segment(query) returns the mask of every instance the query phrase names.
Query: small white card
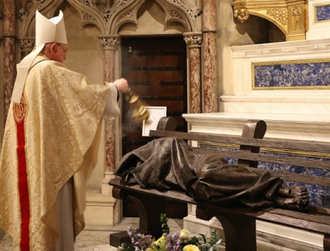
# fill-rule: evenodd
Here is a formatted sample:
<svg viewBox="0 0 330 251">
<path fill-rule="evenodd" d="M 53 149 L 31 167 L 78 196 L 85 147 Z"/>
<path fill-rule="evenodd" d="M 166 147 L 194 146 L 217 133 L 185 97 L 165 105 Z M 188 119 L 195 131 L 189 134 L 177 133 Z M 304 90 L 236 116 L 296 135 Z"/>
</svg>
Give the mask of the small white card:
<svg viewBox="0 0 330 251">
<path fill-rule="evenodd" d="M 150 115 L 148 122 L 147 124 L 145 120 L 144 119 L 142 126 L 142 136 L 146 136 L 149 137 L 150 130 L 156 130 L 157 128 L 158 123 L 160 119 L 160 118 L 168 116 L 167 115 L 167 107 L 165 106 L 146 106 L 145 108 L 147 109 Z"/>
</svg>

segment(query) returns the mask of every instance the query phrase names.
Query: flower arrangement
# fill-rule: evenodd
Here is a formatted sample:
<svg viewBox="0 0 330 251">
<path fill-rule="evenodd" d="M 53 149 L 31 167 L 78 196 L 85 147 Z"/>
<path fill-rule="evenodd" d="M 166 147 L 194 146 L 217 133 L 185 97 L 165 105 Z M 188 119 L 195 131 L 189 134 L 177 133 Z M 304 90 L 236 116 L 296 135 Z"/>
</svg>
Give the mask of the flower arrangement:
<svg viewBox="0 0 330 251">
<path fill-rule="evenodd" d="M 183 228 L 179 233 L 169 234 L 170 230 L 167 223 L 168 219 L 166 214 L 161 214 L 160 219 L 162 229 L 163 233 L 161 237 L 156 240 L 152 235 L 144 234 L 139 233 L 135 227 L 128 227 L 127 232 L 131 240 L 130 244 L 126 243 L 122 243 L 120 249 L 124 251 L 213 251 L 221 242 L 221 238 L 217 234 L 215 229 L 211 233 L 211 237 L 208 241 L 205 235 L 201 234 L 197 236 L 189 237 L 189 231 Z"/>
</svg>

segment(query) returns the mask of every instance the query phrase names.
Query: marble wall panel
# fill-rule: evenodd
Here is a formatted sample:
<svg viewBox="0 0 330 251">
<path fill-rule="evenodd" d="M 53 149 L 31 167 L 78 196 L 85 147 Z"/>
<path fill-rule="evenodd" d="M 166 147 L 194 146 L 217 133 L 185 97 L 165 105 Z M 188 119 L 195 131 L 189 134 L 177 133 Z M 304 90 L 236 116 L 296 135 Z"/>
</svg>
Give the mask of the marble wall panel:
<svg viewBox="0 0 330 251">
<path fill-rule="evenodd" d="M 305 60 L 288 62 L 266 63 L 258 63 L 252 64 L 252 85 L 253 89 L 266 89 L 273 88 L 271 89 L 286 88 L 309 88 L 330 87 L 330 60 L 326 59 L 324 60 L 311 60 L 307 61 Z"/>
</svg>

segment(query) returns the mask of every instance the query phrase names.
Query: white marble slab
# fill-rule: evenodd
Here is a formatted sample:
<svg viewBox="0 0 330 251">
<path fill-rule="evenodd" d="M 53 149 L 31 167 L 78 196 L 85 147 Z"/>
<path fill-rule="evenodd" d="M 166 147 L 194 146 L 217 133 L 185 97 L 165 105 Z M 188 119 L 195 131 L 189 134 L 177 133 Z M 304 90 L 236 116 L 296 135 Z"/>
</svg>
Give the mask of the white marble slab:
<svg viewBox="0 0 330 251">
<path fill-rule="evenodd" d="M 244 123 L 250 119 L 257 120 L 264 120 L 267 125 L 267 129 L 265 137 L 275 138 L 306 140 L 321 141 L 330 142 L 330 115 L 324 114 L 283 114 L 255 113 L 224 112 L 222 113 L 186 114 L 182 115 L 189 124 L 192 132 L 214 133 L 218 134 L 241 135 Z"/>
</svg>

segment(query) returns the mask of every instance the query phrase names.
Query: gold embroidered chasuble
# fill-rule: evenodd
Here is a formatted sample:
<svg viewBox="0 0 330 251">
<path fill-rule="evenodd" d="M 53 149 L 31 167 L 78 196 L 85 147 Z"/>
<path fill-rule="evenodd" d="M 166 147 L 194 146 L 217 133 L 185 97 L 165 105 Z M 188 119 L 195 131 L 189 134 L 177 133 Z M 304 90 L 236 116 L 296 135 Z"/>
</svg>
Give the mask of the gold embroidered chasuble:
<svg viewBox="0 0 330 251">
<path fill-rule="evenodd" d="M 12 103 L 9 110 L 2 147 L 0 173 L 0 227 L 12 236 L 14 250 L 21 250 L 21 236 L 29 241 L 29 250 L 49 250 L 58 236 L 58 225 L 56 217 L 56 198 L 61 187 L 73 176 L 74 184 L 74 225 L 75 237 L 81 232 L 84 226 L 83 214 L 85 207 L 85 185 L 95 162 L 93 158 L 99 146 L 97 141 L 101 119 L 109 97 L 118 95 L 112 92 L 109 84 L 97 85 L 92 85 L 84 75 L 68 70 L 63 64 L 38 56 L 28 75 L 22 99 L 20 104 Z M 25 167 L 26 191 L 21 181 L 22 173 L 21 166 Z M 117 107 L 117 100 L 113 99 L 113 105 Z M 22 154 L 25 160 L 22 161 Z"/>
</svg>

